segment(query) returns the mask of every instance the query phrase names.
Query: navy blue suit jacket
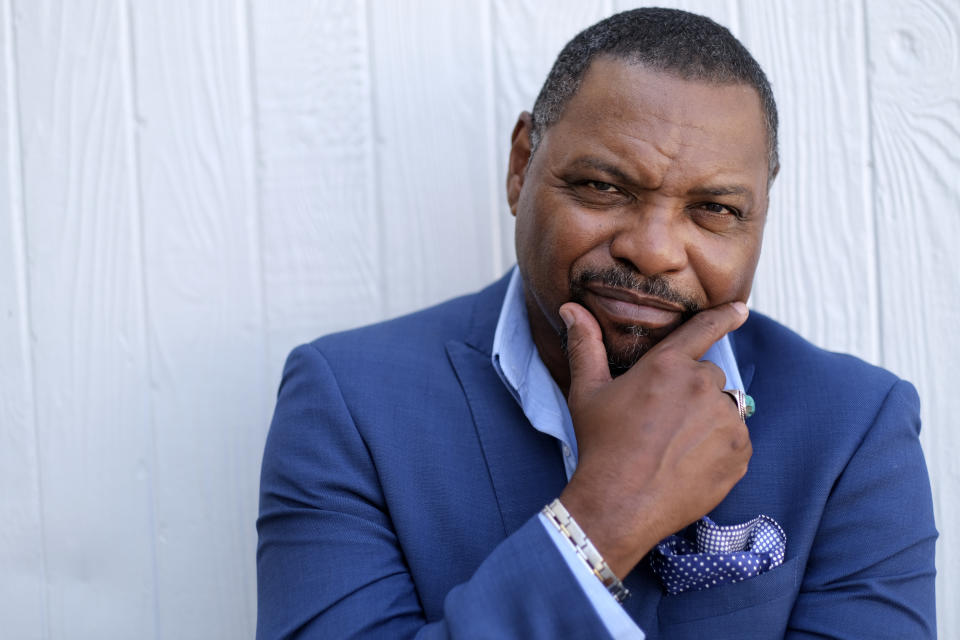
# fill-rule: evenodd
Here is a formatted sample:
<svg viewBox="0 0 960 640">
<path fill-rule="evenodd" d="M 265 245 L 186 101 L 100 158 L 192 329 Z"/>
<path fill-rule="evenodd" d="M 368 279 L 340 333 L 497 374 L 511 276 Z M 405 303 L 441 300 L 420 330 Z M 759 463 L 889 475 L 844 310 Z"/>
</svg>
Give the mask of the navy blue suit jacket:
<svg viewBox="0 0 960 640">
<path fill-rule="evenodd" d="M 492 340 L 506 286 L 506 278 L 479 293 L 381 324 L 323 338 L 294 350 L 287 361 L 263 460 L 258 528 L 258 638 L 370 637 L 601 638 L 608 634 L 537 517 L 540 508 L 560 493 L 566 481 L 558 442 L 532 428 L 491 365 Z M 719 524 L 742 523 L 762 513 L 777 519 L 787 534 L 786 562 L 758 578 L 705 591 L 666 596 L 644 559 L 626 579 L 633 595 L 624 605 L 649 638 L 935 638 L 934 587 L 934 524 L 929 483 L 919 442 L 918 397 L 910 384 L 852 357 L 821 351 L 758 312 L 730 336 L 746 390 L 757 399 L 758 411 L 748 422 L 754 450 L 748 473 L 710 515 Z"/>
</svg>

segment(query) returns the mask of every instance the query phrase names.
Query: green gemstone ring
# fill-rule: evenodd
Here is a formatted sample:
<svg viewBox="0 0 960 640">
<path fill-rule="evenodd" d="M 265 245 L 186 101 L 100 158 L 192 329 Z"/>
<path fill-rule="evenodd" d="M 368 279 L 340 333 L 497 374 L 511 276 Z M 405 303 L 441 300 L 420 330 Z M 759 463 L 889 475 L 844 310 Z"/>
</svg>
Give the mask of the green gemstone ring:
<svg viewBox="0 0 960 640">
<path fill-rule="evenodd" d="M 756 404 L 753 398 L 742 391 L 738 389 L 728 389 L 723 392 L 727 394 L 734 400 L 741 418 L 744 422 L 756 412 Z"/>
</svg>

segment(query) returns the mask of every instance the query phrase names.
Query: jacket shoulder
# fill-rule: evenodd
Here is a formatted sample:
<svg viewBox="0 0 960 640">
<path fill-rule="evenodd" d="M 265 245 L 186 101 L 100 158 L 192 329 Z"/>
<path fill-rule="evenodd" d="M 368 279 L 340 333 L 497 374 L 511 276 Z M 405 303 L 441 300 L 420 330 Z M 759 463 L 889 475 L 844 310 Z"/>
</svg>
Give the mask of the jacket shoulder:
<svg viewBox="0 0 960 640">
<path fill-rule="evenodd" d="M 836 382 L 843 380 L 850 384 L 871 387 L 881 387 L 888 391 L 900 378 L 887 370 L 851 355 L 827 350 L 813 344 L 792 330 L 763 314 L 751 311 L 750 319 L 731 336 L 738 361 L 757 362 L 765 365 L 774 364 L 785 376 L 797 379 L 816 378 Z"/>
<path fill-rule="evenodd" d="M 477 292 L 457 297 L 424 309 L 387 320 L 321 337 L 311 342 L 310 346 L 322 352 L 336 370 L 341 363 L 353 369 L 393 362 L 404 362 L 411 364 L 432 360 L 438 356 L 445 357 L 445 345 L 450 341 L 482 343 L 491 342 L 510 274 Z M 474 344 L 482 350 L 490 345 Z"/>
</svg>

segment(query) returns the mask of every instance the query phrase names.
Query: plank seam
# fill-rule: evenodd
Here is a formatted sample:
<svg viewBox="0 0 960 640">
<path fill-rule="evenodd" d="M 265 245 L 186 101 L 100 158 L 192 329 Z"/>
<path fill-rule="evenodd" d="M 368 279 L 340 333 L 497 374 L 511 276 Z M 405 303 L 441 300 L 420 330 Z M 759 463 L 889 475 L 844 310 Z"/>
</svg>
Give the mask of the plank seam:
<svg viewBox="0 0 960 640">
<path fill-rule="evenodd" d="M 249 112 L 252 120 L 247 130 L 251 138 L 249 148 L 253 156 L 246 163 L 247 179 L 252 195 L 256 225 L 253 254 L 258 277 L 258 302 L 260 311 L 261 333 L 261 388 L 267 388 L 269 374 L 270 332 L 268 328 L 266 279 L 264 266 L 263 241 L 265 230 L 263 211 L 263 192 L 258 160 L 263 152 L 260 143 L 260 113 L 257 98 L 257 89 L 255 40 L 253 34 L 253 15 L 252 0 L 246 0 L 243 4 L 243 13 L 240 26 L 243 32 L 239 41 L 246 43 L 244 52 L 247 81 L 247 92 L 249 103 Z M 250 608 L 245 608 L 248 629 L 255 627 L 255 620 L 250 619 Z M 261 416 L 265 416 L 266 410 L 261 397 L 260 412 Z M 256 588 L 255 583 L 252 588 L 255 595 Z"/>
<path fill-rule="evenodd" d="M 740 38 L 742 33 L 741 29 L 742 9 L 738 0 L 729 0 L 728 9 L 731 19 L 731 31 L 736 37 Z"/>
<path fill-rule="evenodd" d="M 499 204 L 503 195 L 497 187 L 497 146 L 496 141 L 500 134 L 497 130 L 495 93 L 496 89 L 494 69 L 495 64 L 493 43 L 494 37 L 494 9 L 488 1 L 484 5 L 486 13 L 484 40 L 486 52 L 484 57 L 486 62 L 484 72 L 487 90 L 485 104 L 486 143 L 488 174 L 488 187 L 492 199 L 488 212 L 491 222 L 492 271 L 491 277 L 496 278 L 500 276 L 505 268 L 503 250 L 503 229 L 501 209 Z"/>
<path fill-rule="evenodd" d="M 129 168 L 130 204 L 133 210 L 132 220 L 135 230 L 139 263 L 139 275 L 141 289 L 140 302 L 142 318 L 140 325 L 147 376 L 147 387 L 144 395 L 150 446 L 150 465 L 145 475 L 150 508 L 150 524 L 153 538 L 150 544 L 153 600 L 153 638 L 161 638 L 159 578 L 157 550 L 157 502 L 155 486 L 155 472 L 157 468 L 156 420 L 150 383 L 153 373 L 153 366 L 149 338 L 150 308 L 148 282 L 146 274 L 146 240 L 144 232 L 143 195 L 138 128 L 136 78 L 136 51 L 133 39 L 134 32 L 132 0 L 126 0 L 118 4 L 119 18 L 119 38 L 121 75 L 124 86 L 123 98 L 126 124 L 125 151 Z"/>
<path fill-rule="evenodd" d="M 257 223 L 257 228 L 255 253 L 259 278 L 261 322 L 268 342 L 269 338 L 267 311 L 267 289 L 265 279 L 262 240 L 265 233 L 264 226 L 262 177 L 258 169 L 262 151 L 259 132 L 261 116 L 257 99 L 258 87 L 256 73 L 256 53 L 253 32 L 253 15 L 252 0 L 245 0 L 244 5 L 244 13 L 241 27 L 246 44 L 245 54 L 248 90 L 250 105 L 252 136 L 251 145 L 253 156 L 252 162 L 248 164 L 248 169 L 252 168 L 252 189 L 254 193 L 254 207 Z M 269 354 L 269 343 L 264 345 Z"/>
<path fill-rule="evenodd" d="M 381 182 L 382 168 L 378 148 L 378 139 L 381 128 L 378 118 L 374 44 L 372 36 L 374 30 L 370 1 L 365 0 L 360 5 L 363 16 L 358 25 L 365 30 L 363 41 L 366 46 L 368 105 L 369 110 L 368 129 L 369 151 L 367 155 L 367 169 L 370 173 L 369 188 L 372 192 L 368 197 L 370 205 L 374 207 L 377 230 L 376 237 L 378 262 L 377 267 L 379 282 L 376 288 L 378 292 L 380 317 L 384 318 L 392 308 L 388 297 L 389 289 L 386 262 L 383 258 L 383 249 L 387 246 L 385 216 Z"/>
<path fill-rule="evenodd" d="M 27 368 L 28 418 L 32 428 L 35 460 L 35 481 L 38 503 L 37 507 L 38 523 L 40 527 L 41 573 L 43 584 L 41 591 L 42 621 L 41 637 L 48 638 L 50 633 L 49 580 L 47 534 L 44 507 L 44 488 L 40 469 L 42 465 L 37 413 L 35 400 L 37 386 L 35 352 L 33 348 L 30 280 L 27 275 L 29 268 L 27 257 L 28 237 L 24 196 L 26 186 L 23 168 L 25 164 L 19 108 L 19 85 L 16 41 L 17 31 L 14 25 L 13 0 L 7 0 L 2 5 L 4 27 L 4 63 L 8 80 L 7 109 L 10 119 L 7 125 L 11 147 L 9 171 L 11 219 L 15 223 L 11 233 L 19 235 L 19 253 L 16 257 L 16 263 L 22 265 L 15 276 L 18 286 L 23 321 L 20 326 L 21 340 L 29 355 L 23 360 Z"/>
<path fill-rule="evenodd" d="M 869 210 L 867 218 L 872 224 L 873 249 L 872 266 L 875 277 L 874 285 L 876 301 L 874 347 L 880 366 L 885 364 L 883 308 L 883 295 L 880 268 L 881 242 L 879 231 L 881 225 L 877 217 L 878 207 L 876 189 L 877 157 L 872 114 L 873 110 L 873 98 L 872 79 L 870 69 L 871 50 L 867 0 L 861 0 L 861 15 L 863 34 L 863 82 L 862 86 L 863 110 L 862 116 L 865 123 L 867 143 L 867 169 L 864 173 L 864 203 Z"/>
</svg>

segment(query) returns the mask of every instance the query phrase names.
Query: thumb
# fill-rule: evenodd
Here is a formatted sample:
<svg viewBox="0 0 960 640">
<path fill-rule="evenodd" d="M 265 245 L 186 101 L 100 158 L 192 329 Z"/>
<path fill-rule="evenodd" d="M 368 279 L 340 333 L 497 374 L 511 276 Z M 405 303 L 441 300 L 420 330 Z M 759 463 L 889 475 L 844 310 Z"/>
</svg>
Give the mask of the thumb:
<svg viewBox="0 0 960 640">
<path fill-rule="evenodd" d="M 573 303 L 566 303 L 559 308 L 559 313 L 567 328 L 567 354 L 570 372 L 570 400 L 583 394 L 588 394 L 600 386 L 611 381 L 607 354 L 602 339 L 601 329 L 592 314 L 579 304 Z"/>
</svg>

